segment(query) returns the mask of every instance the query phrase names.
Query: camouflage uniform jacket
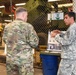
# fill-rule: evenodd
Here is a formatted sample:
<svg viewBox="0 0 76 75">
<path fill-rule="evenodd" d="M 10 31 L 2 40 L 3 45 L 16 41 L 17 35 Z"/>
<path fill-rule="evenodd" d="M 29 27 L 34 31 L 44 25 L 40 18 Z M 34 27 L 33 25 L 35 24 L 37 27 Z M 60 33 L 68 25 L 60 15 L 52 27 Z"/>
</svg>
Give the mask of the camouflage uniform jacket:
<svg viewBox="0 0 76 75">
<path fill-rule="evenodd" d="M 8 24 L 9 25 L 6 25 L 4 30 L 3 39 L 7 46 L 7 60 L 6 61 L 10 63 L 14 62 L 12 63 L 15 64 L 21 65 L 23 63 L 27 63 L 31 62 L 31 59 L 30 59 L 32 55 L 31 52 L 32 54 L 32 48 L 35 48 L 38 44 L 39 40 L 37 35 L 32 25 L 21 20 L 14 20 L 13 22 Z"/>
<path fill-rule="evenodd" d="M 61 55 L 61 58 L 74 59 L 76 59 L 76 23 L 73 23 L 67 30 L 65 33 L 60 32 L 62 33 L 57 35 L 56 35 L 55 39 L 62 45 L 62 51 L 63 51 Z"/>
<path fill-rule="evenodd" d="M 62 49 L 61 58 L 63 59 L 61 59 L 58 71 L 57 75 L 76 75 L 76 63 L 75 65 L 76 61 L 76 23 L 73 23 L 67 30 L 65 33 L 61 32 L 60 34 L 56 35 L 55 39 L 62 45 Z"/>
</svg>

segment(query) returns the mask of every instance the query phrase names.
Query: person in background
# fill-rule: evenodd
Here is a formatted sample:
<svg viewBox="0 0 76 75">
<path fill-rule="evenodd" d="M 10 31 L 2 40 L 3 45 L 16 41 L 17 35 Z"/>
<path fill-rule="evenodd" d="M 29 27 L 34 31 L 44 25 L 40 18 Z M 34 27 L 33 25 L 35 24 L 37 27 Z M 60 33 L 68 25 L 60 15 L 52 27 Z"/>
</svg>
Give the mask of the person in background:
<svg viewBox="0 0 76 75">
<path fill-rule="evenodd" d="M 58 74 L 56 75 L 76 75 L 76 29 L 75 16 L 76 16 L 74 12 L 67 12 L 64 17 L 64 21 L 66 25 L 69 25 L 69 27 L 65 32 L 64 34 L 62 31 L 57 30 L 53 30 L 51 36 L 54 37 L 55 37 L 55 38 L 62 46 L 61 60 L 60 63 L 58 71 Z"/>
<path fill-rule="evenodd" d="M 7 25 L 5 26 L 3 36 L 3 40 L 7 46 L 6 62 L 7 74 L 8 75 L 34 75 L 33 60 L 33 48 L 36 48 L 38 46 L 39 40 L 38 36 L 37 36 L 36 32 L 31 24 L 27 23 L 27 19 L 28 13 L 26 9 L 22 7 L 18 7 L 16 10 L 16 19 Z"/>
</svg>

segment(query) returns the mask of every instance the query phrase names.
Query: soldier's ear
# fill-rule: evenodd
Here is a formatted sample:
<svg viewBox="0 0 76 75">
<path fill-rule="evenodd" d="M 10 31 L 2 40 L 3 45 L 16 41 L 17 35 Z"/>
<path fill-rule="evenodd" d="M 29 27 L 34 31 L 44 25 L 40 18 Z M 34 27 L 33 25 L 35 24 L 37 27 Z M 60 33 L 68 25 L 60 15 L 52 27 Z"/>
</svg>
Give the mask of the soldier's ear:
<svg viewBox="0 0 76 75">
<path fill-rule="evenodd" d="M 25 18 L 26 14 L 24 13 L 22 13 L 22 17 Z"/>
</svg>

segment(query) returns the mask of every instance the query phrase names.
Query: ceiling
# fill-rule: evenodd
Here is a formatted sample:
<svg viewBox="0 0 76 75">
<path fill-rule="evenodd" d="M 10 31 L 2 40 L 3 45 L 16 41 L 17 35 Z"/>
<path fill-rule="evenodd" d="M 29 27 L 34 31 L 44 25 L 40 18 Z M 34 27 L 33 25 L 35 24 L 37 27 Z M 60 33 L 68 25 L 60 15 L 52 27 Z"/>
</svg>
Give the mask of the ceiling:
<svg viewBox="0 0 76 75">
<path fill-rule="evenodd" d="M 29 1 L 27 0 L 0 0 L 0 5 L 4 5 L 5 3 L 12 2 L 16 4 L 17 3 L 21 3 Z"/>
<path fill-rule="evenodd" d="M 60 0 L 56 2 L 58 2 L 58 4 L 60 4 L 71 3 L 73 1 L 71 0 Z"/>
<path fill-rule="evenodd" d="M 4 5 L 6 7 L 4 8 L 0 8 L 0 12 L 3 12 L 1 13 L 0 14 L 0 19 L 1 23 L 4 19 L 8 18 L 6 19 L 12 19 L 7 15 L 11 14 L 11 11 L 8 9 L 12 6 L 11 5 L 15 6 L 15 4 L 22 3 L 26 2 L 25 3 L 28 1 L 30 0 L 27 0 L 0 0 L 0 6 Z M 61 1 L 51 2 L 50 3 L 50 4 L 55 5 L 56 3 L 58 4 L 62 4 L 65 3 L 63 4 L 68 3 L 72 3 L 72 0 L 59 0 Z M 39 0 L 42 1 L 48 1 L 46 0 Z M 31 0 L 32 1 L 37 1 L 35 0 Z"/>
</svg>

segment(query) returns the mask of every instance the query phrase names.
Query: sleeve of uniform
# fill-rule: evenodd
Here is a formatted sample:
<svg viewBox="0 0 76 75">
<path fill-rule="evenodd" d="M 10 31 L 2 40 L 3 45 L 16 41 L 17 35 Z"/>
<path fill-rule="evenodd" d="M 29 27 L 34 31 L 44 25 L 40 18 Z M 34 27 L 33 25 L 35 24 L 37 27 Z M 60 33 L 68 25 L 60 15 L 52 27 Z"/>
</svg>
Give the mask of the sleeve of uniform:
<svg viewBox="0 0 76 75">
<path fill-rule="evenodd" d="M 65 33 L 64 35 L 60 34 L 56 35 L 55 39 L 60 43 L 63 45 L 70 45 L 76 38 L 76 34 L 75 30 L 71 29 L 73 30 L 69 30 L 71 31 Z"/>
<path fill-rule="evenodd" d="M 7 33 L 7 27 L 4 28 L 3 37 L 2 38 L 5 43 L 6 43 L 7 39 L 7 35 L 8 31 Z"/>
<path fill-rule="evenodd" d="M 38 46 L 39 40 L 38 36 L 37 36 L 36 32 L 33 27 L 34 26 L 30 25 L 29 30 L 28 39 L 29 37 L 28 42 L 31 47 L 35 47 Z"/>
</svg>

